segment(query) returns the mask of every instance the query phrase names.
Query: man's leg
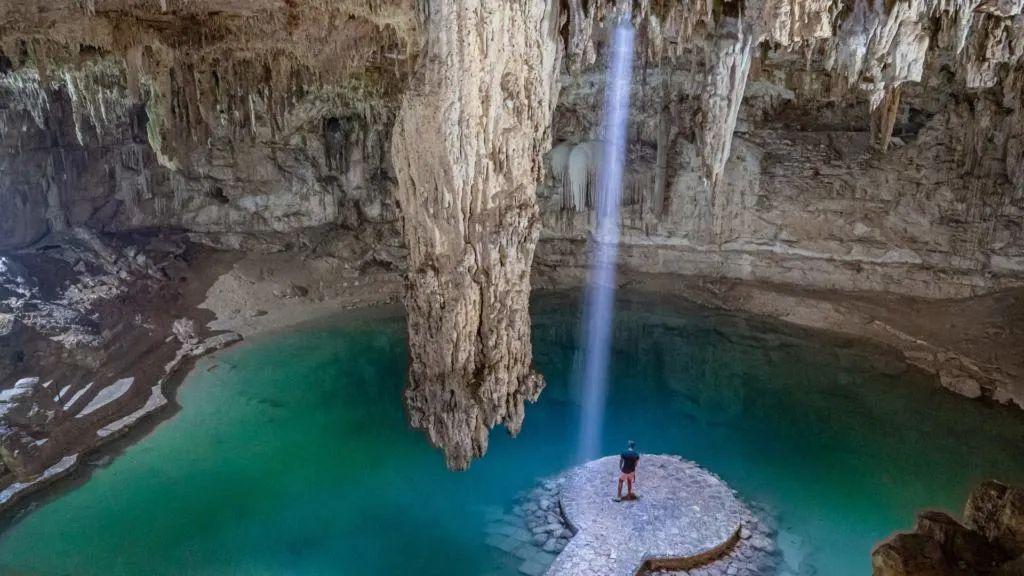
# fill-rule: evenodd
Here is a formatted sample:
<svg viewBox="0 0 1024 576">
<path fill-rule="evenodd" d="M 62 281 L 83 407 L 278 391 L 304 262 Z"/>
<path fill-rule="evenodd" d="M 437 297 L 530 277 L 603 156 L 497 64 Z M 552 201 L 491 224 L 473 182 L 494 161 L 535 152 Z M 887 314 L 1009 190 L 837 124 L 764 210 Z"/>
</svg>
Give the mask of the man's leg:
<svg viewBox="0 0 1024 576">
<path fill-rule="evenodd" d="M 633 486 L 634 476 L 630 474 L 627 478 L 628 495 L 632 496 L 633 494 Z"/>
<path fill-rule="evenodd" d="M 622 494 L 623 480 L 621 476 L 620 477 L 618 481 L 617 497 L 620 499 L 622 498 Z"/>
</svg>

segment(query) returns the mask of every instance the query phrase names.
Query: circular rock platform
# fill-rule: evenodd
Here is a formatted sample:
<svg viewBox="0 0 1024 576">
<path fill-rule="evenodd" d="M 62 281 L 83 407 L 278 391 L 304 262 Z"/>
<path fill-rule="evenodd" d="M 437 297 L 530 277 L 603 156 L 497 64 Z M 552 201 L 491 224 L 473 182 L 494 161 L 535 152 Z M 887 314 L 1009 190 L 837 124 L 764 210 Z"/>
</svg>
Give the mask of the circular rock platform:
<svg viewBox="0 0 1024 576">
<path fill-rule="evenodd" d="M 576 533 L 548 570 L 547 576 L 632 576 L 644 569 L 685 570 L 708 563 L 729 552 L 740 539 L 744 520 L 751 518 L 751 513 L 720 479 L 692 463 L 673 456 L 643 455 L 638 466 L 635 488 L 639 500 L 614 502 L 618 474 L 618 457 L 606 457 L 586 464 L 569 472 L 562 485 L 559 499 L 564 519 Z"/>
</svg>

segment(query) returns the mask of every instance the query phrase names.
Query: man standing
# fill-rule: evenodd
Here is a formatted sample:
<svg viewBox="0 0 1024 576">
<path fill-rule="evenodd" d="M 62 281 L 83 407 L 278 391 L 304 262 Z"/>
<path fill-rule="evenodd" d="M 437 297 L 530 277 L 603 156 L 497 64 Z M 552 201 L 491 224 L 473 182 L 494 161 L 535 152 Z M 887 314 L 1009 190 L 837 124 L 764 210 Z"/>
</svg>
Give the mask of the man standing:
<svg viewBox="0 0 1024 576">
<path fill-rule="evenodd" d="M 626 483 L 627 487 L 627 494 L 625 498 L 629 500 L 637 499 L 633 492 L 633 486 L 636 475 L 636 468 L 640 457 L 639 453 L 635 450 L 635 442 L 631 440 L 628 443 L 628 449 L 621 454 L 619 463 L 620 475 L 618 482 L 617 500 L 621 501 L 623 498 L 622 492 L 623 484 Z"/>
</svg>

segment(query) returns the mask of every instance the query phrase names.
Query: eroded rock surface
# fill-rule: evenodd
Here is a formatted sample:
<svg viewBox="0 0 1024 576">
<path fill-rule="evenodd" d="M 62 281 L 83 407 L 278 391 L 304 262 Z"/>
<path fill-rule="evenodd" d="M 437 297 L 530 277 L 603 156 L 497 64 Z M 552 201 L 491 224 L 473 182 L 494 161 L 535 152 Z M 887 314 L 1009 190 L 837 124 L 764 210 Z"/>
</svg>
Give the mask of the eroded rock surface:
<svg viewBox="0 0 1024 576">
<path fill-rule="evenodd" d="M 540 226 L 534 190 L 543 172 L 542 156 L 550 142 L 551 111 L 556 94 L 555 71 L 558 65 L 555 8 L 533 0 L 516 0 L 496 4 L 481 0 L 428 2 L 425 45 L 417 73 L 403 103 L 395 129 L 393 147 L 405 240 L 410 250 L 406 298 L 410 339 L 411 363 L 406 401 L 413 427 L 425 429 L 433 443 L 444 449 L 449 467 L 461 469 L 486 451 L 490 428 L 500 423 L 516 435 L 524 417 L 524 402 L 537 399 L 544 383 L 532 366 L 529 311 L 530 271 Z"/>
</svg>

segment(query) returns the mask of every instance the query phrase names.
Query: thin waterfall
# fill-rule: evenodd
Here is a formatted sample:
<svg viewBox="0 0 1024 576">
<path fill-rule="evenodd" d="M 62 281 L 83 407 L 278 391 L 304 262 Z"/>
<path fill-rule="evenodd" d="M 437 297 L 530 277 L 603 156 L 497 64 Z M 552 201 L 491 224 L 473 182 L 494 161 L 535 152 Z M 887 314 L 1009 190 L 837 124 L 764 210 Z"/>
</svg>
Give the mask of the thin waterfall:
<svg viewBox="0 0 1024 576">
<path fill-rule="evenodd" d="M 579 459 L 591 460 L 600 454 L 608 386 L 619 235 L 621 201 L 626 148 L 626 128 L 629 114 L 634 38 L 634 30 L 625 15 L 614 28 L 608 67 L 604 112 L 604 136 L 597 183 L 596 222 L 592 239 L 593 248 L 586 289 L 583 327 L 586 344 L 583 352 L 585 357 L 581 385 L 581 411 L 579 445 Z"/>
</svg>

